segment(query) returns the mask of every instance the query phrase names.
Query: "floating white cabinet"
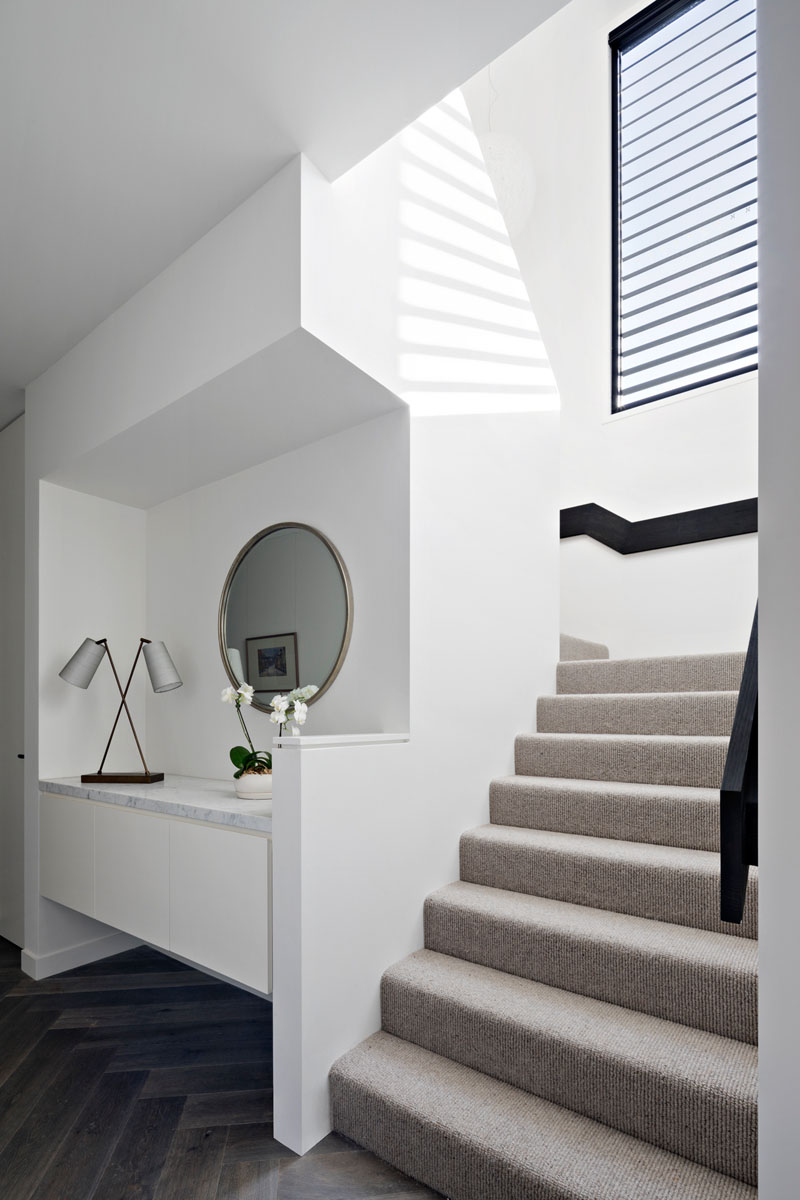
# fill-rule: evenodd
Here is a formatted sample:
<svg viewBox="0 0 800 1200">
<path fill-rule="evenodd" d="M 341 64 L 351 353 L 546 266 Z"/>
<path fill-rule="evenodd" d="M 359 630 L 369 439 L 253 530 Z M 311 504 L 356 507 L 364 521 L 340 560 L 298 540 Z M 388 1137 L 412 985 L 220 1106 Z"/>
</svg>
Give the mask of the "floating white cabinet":
<svg viewBox="0 0 800 1200">
<path fill-rule="evenodd" d="M 95 805 L 94 817 L 95 917 L 107 924 L 159 946 L 169 947 L 170 839 L 172 821 L 155 816 L 110 805 Z"/>
<path fill-rule="evenodd" d="M 44 896 L 263 993 L 271 993 L 271 838 L 262 833 L 219 826 L 56 794 L 42 793 L 40 812 L 40 892 Z"/>
<path fill-rule="evenodd" d="M 43 794 L 41 798 L 40 821 L 40 891 L 43 896 L 88 915 L 94 916 L 94 877 L 93 804 L 77 799 L 64 804 L 65 797 Z"/>
<path fill-rule="evenodd" d="M 196 824 L 171 822 L 170 895 L 171 926 L 170 947 L 175 953 L 197 962 L 212 962 L 221 973 L 262 991 L 270 991 L 269 976 L 269 839 L 242 835 L 232 830 Z"/>
</svg>

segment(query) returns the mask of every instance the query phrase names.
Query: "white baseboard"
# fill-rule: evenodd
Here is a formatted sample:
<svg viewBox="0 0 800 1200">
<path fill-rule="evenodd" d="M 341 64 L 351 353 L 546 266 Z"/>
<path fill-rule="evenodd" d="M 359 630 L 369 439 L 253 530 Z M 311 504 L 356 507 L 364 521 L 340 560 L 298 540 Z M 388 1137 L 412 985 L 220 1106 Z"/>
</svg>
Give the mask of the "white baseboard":
<svg viewBox="0 0 800 1200">
<path fill-rule="evenodd" d="M 116 932 L 106 936 L 68 947 L 42 955 L 38 955 L 26 949 L 22 949 L 21 970 L 35 980 L 41 980 L 70 969 L 84 965 L 134 948 L 142 944 L 141 940 L 124 933 Z"/>
</svg>

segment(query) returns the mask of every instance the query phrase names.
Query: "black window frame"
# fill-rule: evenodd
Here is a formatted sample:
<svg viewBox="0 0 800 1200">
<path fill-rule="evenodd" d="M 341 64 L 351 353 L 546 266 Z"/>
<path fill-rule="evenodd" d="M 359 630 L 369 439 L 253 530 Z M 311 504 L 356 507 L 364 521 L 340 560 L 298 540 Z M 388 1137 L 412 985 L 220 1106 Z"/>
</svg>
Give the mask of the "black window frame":
<svg viewBox="0 0 800 1200">
<path fill-rule="evenodd" d="M 620 404 L 618 391 L 621 336 L 620 318 L 621 264 L 620 196 L 621 188 L 621 159 L 619 139 L 620 91 L 619 53 L 635 44 L 701 2 L 703 0 L 655 0 L 610 32 L 609 36 L 611 87 L 611 133 L 612 291 L 611 400 L 611 415 L 625 412 L 757 371 L 759 362 L 689 384 L 677 387 L 657 396 Z"/>
</svg>

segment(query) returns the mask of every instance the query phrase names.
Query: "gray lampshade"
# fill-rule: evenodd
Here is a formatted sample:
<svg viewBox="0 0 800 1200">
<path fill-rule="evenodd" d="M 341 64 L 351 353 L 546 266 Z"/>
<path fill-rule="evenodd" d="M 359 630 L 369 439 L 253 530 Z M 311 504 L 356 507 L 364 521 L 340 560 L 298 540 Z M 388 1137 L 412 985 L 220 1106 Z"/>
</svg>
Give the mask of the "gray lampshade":
<svg viewBox="0 0 800 1200">
<path fill-rule="evenodd" d="M 106 652 L 106 644 L 99 644 L 91 638 L 87 638 L 59 673 L 60 677 L 70 684 L 85 689 L 89 686 Z"/>
<path fill-rule="evenodd" d="M 156 693 L 166 692 L 182 686 L 182 681 L 163 642 L 158 641 L 145 644 L 143 651 L 146 664 L 153 688 Z"/>
</svg>

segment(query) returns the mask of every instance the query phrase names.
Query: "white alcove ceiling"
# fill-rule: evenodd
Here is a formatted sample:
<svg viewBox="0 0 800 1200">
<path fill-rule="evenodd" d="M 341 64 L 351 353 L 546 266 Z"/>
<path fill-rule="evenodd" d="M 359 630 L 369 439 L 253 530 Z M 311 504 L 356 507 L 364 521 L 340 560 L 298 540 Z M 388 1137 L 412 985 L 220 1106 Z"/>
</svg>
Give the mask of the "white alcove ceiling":
<svg viewBox="0 0 800 1200">
<path fill-rule="evenodd" d="M 384 414 L 406 408 L 403 402 L 361 370 L 301 327 L 285 337 L 48 475 L 49 482 L 138 508 L 148 508 Z"/>
</svg>

